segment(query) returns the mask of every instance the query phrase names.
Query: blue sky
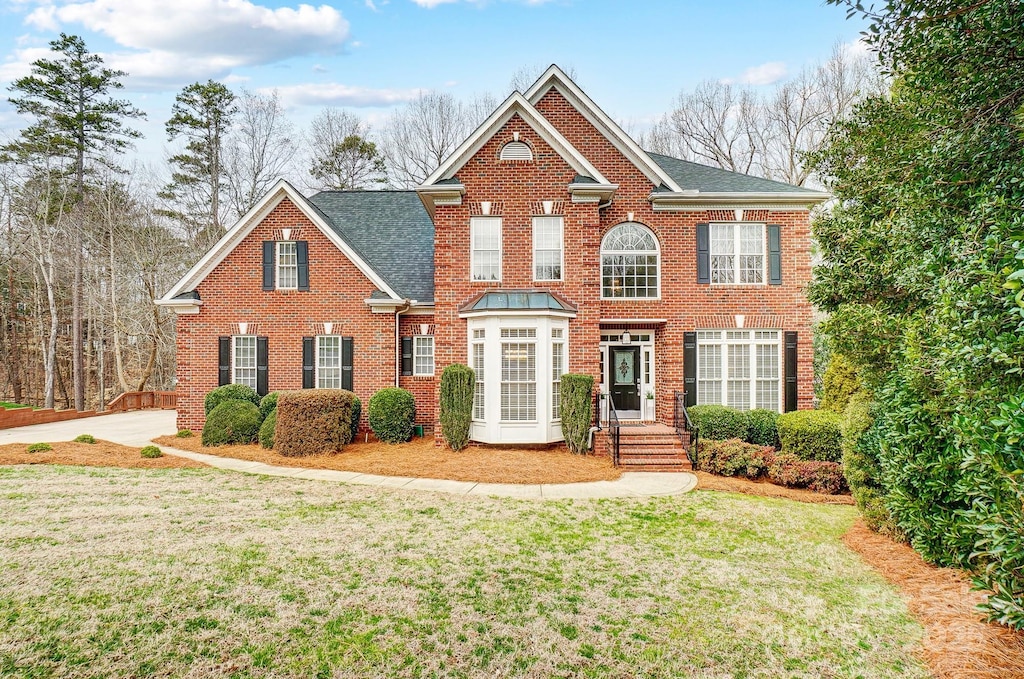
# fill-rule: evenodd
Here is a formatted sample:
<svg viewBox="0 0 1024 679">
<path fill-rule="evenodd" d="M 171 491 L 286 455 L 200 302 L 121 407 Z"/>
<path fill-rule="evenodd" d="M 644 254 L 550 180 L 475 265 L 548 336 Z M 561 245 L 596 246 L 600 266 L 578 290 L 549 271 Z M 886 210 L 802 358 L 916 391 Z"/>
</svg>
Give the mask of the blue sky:
<svg viewBox="0 0 1024 679">
<path fill-rule="evenodd" d="M 27 73 L 30 62 L 46 55 L 48 42 L 63 32 L 81 35 L 91 50 L 102 55 L 109 65 L 129 72 L 124 96 L 149 115 L 139 127 L 147 137 L 138 147 L 144 162 L 159 162 L 166 144 L 162 130 L 175 94 L 188 83 L 212 79 L 257 91 L 278 89 L 293 121 L 301 127 L 325 105 L 345 107 L 374 123 L 384 120 L 393 108 L 423 90 L 445 90 L 465 99 L 484 92 L 503 100 L 516 70 L 556 63 L 575 72 L 577 81 L 608 114 L 637 131 L 671 108 L 678 93 L 707 78 L 768 86 L 829 55 L 835 44 L 856 42 L 863 25 L 846 19 L 844 10 L 823 4 L 822 0 L 625 2 L 608 0 L 343 0 L 311 5 L 279 0 L 0 0 L 0 84 L 6 89 L 14 78 Z M 5 99 L 0 104 L 0 136 L 13 135 L 22 124 Z"/>
</svg>

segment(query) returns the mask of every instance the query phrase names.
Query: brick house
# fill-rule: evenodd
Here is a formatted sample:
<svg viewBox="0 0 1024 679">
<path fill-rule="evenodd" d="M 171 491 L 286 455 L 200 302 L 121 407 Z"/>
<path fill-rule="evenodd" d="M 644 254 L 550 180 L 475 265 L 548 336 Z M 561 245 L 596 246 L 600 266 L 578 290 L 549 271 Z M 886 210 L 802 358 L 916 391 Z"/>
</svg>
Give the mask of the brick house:
<svg viewBox="0 0 1024 679">
<path fill-rule="evenodd" d="M 478 376 L 471 438 L 484 443 L 546 443 L 560 440 L 559 379 L 564 372 L 591 373 L 621 419 L 671 424 L 676 392 L 686 392 L 686 402 L 788 410 L 812 406 L 811 308 L 803 291 L 810 277 L 809 209 L 827 198 L 827 194 L 645 152 L 555 65 L 525 93 L 514 92 L 416 191 L 325 192 L 306 198 L 282 180 L 158 302 L 177 311 L 178 426 L 199 429 L 203 423 L 203 395 L 220 384 L 243 381 L 261 391 L 318 387 L 351 388 L 365 403 L 377 389 L 398 384 L 415 394 L 418 422 L 430 426 L 437 420 L 437 389 L 441 369 L 454 362 L 469 364 Z"/>
</svg>

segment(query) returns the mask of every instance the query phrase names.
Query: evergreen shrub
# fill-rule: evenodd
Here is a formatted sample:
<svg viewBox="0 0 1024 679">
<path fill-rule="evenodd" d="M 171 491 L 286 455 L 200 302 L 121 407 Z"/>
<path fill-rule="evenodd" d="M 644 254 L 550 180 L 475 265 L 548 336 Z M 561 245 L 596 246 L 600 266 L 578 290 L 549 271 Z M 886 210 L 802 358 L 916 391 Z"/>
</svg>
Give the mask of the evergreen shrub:
<svg viewBox="0 0 1024 679">
<path fill-rule="evenodd" d="M 413 395 L 407 390 L 395 387 L 388 387 L 378 391 L 371 397 L 368 407 L 368 416 L 369 426 L 379 440 L 388 443 L 402 443 L 407 442 L 411 439 L 415 418 L 415 401 Z"/>
<path fill-rule="evenodd" d="M 733 408 L 719 405 L 699 405 L 688 408 L 689 414 L 700 439 L 725 440 L 736 438 L 741 440 L 746 438 L 748 434 L 749 420 L 747 413 Z"/>
<path fill-rule="evenodd" d="M 442 433 L 449 447 L 455 451 L 461 450 L 469 443 L 469 433 L 472 419 L 475 385 L 475 371 L 463 364 L 452 364 L 443 369 L 440 385 L 440 422 Z"/>
<path fill-rule="evenodd" d="M 773 410 L 761 409 L 757 409 L 747 412 L 748 428 L 745 440 L 749 443 L 761 446 L 779 447 L 778 432 L 778 425 L 779 413 Z"/>
<path fill-rule="evenodd" d="M 202 446 L 216 446 L 228 444 L 248 444 L 254 441 L 258 433 L 262 420 L 258 406 L 250 401 L 234 400 L 226 400 L 217 405 L 207 416 L 202 435 Z"/>
<path fill-rule="evenodd" d="M 340 451 L 350 441 L 352 426 L 352 405 L 356 395 L 349 390 L 333 389 L 306 389 L 298 391 L 286 391 L 279 394 L 274 416 L 276 420 L 273 436 L 273 448 L 284 456 L 297 457 Z"/>
<path fill-rule="evenodd" d="M 820 410 L 803 410 L 781 414 L 778 419 L 778 433 L 783 452 L 797 456 L 800 460 L 840 462 L 842 455 L 840 423 L 841 419 L 836 412 Z"/>
<path fill-rule="evenodd" d="M 561 376 L 560 389 L 560 409 L 562 434 L 567 446 L 572 453 L 585 454 L 588 449 L 589 432 L 593 419 L 593 398 L 594 380 L 593 375 L 568 373 Z"/>
<path fill-rule="evenodd" d="M 260 445 L 266 449 L 273 449 L 275 441 L 275 430 L 277 419 L 277 410 L 276 405 L 268 414 L 265 418 L 259 429 L 258 438 Z"/>
<path fill-rule="evenodd" d="M 236 400 L 247 401 L 259 407 L 261 399 L 257 392 L 247 385 L 237 384 L 230 384 L 218 387 L 207 393 L 204 399 L 204 406 L 206 415 L 208 415 L 219 405 L 225 401 L 230 400 Z"/>
</svg>

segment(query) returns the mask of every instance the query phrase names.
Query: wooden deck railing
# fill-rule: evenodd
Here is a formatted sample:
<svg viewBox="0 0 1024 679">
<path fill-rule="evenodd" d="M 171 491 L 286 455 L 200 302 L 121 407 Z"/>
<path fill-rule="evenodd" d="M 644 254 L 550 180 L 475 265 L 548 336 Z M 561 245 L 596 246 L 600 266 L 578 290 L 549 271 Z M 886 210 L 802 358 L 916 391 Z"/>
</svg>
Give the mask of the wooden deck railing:
<svg viewBox="0 0 1024 679">
<path fill-rule="evenodd" d="M 124 412 L 145 409 L 176 409 L 176 392 L 170 391 L 144 391 L 142 392 L 126 392 L 119 395 L 107 405 L 107 412 Z"/>
</svg>

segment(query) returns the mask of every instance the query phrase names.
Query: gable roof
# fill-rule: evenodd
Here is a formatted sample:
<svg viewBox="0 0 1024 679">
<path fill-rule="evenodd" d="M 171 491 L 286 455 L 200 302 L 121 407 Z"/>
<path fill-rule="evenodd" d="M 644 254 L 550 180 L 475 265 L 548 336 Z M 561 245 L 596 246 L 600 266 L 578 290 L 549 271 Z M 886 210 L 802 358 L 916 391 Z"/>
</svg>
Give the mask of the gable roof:
<svg viewBox="0 0 1024 679">
<path fill-rule="evenodd" d="M 813 190 L 785 183 L 744 174 L 680 159 L 648 151 L 649 157 L 656 162 L 685 190 L 697 190 L 703 193 L 733 192 L 780 193 L 816 193 Z"/>
<path fill-rule="evenodd" d="M 424 302 L 434 301 L 434 224 L 415 191 L 405 191 L 332 191 L 322 192 L 307 199 L 337 234 L 403 298 Z"/>
<path fill-rule="evenodd" d="M 494 136 L 507 121 L 517 114 L 580 175 L 591 177 L 600 184 L 610 184 L 600 172 L 545 118 L 533 106 L 522 94 L 517 91 L 511 94 L 423 183 L 423 187 L 434 185 L 450 179 Z"/>
<path fill-rule="evenodd" d="M 527 91 L 524 96 L 531 104 L 536 105 L 548 91 L 554 88 L 575 108 L 621 153 L 631 162 L 657 187 L 663 184 L 671 191 L 683 191 L 666 171 L 650 158 L 646 152 L 556 65 L 552 64 Z"/>
</svg>

